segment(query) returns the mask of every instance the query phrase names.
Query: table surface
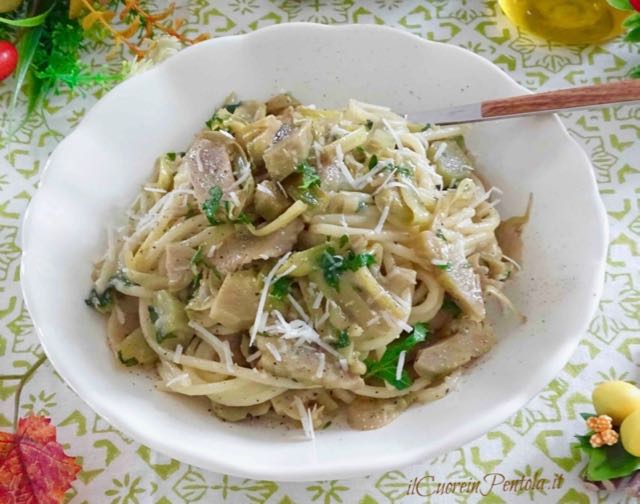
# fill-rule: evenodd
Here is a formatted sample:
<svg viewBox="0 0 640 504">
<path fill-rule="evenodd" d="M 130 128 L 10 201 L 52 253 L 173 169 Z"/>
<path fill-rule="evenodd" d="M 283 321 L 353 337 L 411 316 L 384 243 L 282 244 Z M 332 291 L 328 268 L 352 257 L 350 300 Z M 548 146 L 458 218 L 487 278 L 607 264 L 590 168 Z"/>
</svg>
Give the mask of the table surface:
<svg viewBox="0 0 640 504">
<path fill-rule="evenodd" d="M 578 476 L 586 462 L 571 445 L 573 436 L 586 430 L 578 413 L 590 409 L 590 394 L 593 384 L 608 378 L 640 382 L 640 124 L 640 106 L 626 106 L 562 115 L 563 122 L 590 157 L 609 218 L 610 238 L 604 293 L 597 312 L 574 355 L 559 375 L 521 411 L 487 435 L 433 460 L 360 479 L 298 483 L 256 481 L 207 472 L 159 454 L 119 433 L 67 388 L 48 363 L 37 371 L 24 390 L 20 414 L 31 411 L 51 417 L 68 452 L 80 458 L 83 469 L 67 497 L 72 503 L 159 504 L 195 502 L 361 504 L 431 502 L 560 502 L 564 503 L 625 502 L 624 495 L 605 496 L 586 492 Z M 180 8 L 192 24 L 218 36 L 247 32 L 276 23 L 307 21 L 326 23 L 379 23 L 397 27 L 429 39 L 455 44 L 487 58 L 532 91 L 611 81 L 624 76 L 640 61 L 640 46 L 617 40 L 598 46 L 564 47 L 537 40 L 511 26 L 493 0 L 419 1 L 387 0 L 336 0 L 290 1 L 228 0 L 215 2 L 182 0 Z M 20 291 L 20 221 L 34 192 L 45 160 L 61 139 L 73 129 L 100 93 L 73 96 L 65 92 L 55 97 L 19 133 L 16 141 L 0 149 L 0 374 L 24 373 L 37 359 L 41 351 Z M 435 494 L 429 497 L 406 494 L 411 480 L 426 476 L 435 482 L 480 481 L 479 493 Z M 15 382 L 0 382 L 0 428 L 11 428 Z M 547 478 L 547 489 L 508 491 L 490 485 L 503 479 Z M 11 90 L 0 87 L 0 102 L 5 108 Z M 437 491 L 437 487 L 422 487 L 422 493 Z"/>
</svg>

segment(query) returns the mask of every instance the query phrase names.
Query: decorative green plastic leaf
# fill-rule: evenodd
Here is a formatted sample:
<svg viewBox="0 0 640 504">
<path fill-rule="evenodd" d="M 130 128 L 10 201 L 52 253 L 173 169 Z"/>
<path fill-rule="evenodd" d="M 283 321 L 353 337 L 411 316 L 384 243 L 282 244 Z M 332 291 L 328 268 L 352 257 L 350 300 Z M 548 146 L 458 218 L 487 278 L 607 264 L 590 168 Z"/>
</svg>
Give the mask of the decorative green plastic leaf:
<svg viewBox="0 0 640 504">
<path fill-rule="evenodd" d="M 627 452 L 622 446 L 620 442 L 612 446 L 604 446 L 600 448 L 592 448 L 587 469 L 587 477 L 592 481 L 601 481 L 628 476 L 638 470 L 640 470 L 640 457 L 636 457 Z"/>
<path fill-rule="evenodd" d="M 19 27 L 35 27 L 41 25 L 45 20 L 48 15 L 52 10 L 55 4 L 55 1 L 46 12 L 31 17 L 20 19 L 9 19 L 4 17 L 0 17 L 0 23 L 12 26 Z"/>
<path fill-rule="evenodd" d="M 637 27 L 632 29 L 625 35 L 624 40 L 630 42 L 639 42 L 640 40 L 640 26 Z"/>
<path fill-rule="evenodd" d="M 633 10 L 633 8 L 629 0 L 607 0 L 608 3 L 613 7 L 620 10 Z"/>
<path fill-rule="evenodd" d="M 591 481 L 603 481 L 628 476 L 640 469 L 640 457 L 636 457 L 626 451 L 620 442 L 612 446 L 605 446 L 598 448 L 592 447 L 589 441 L 592 433 L 585 435 L 579 435 L 575 436 L 579 442 L 579 448 L 586 453 L 589 461 L 587 466 L 585 476 Z"/>
<path fill-rule="evenodd" d="M 23 85 L 38 45 L 43 32 L 43 27 L 39 26 L 25 31 L 17 47 L 19 58 L 15 74 L 16 76 L 16 82 L 11 101 L 8 115 L 9 119 L 8 138 L 11 138 L 20 126 L 13 128 L 14 120 L 14 114 L 18 96 Z"/>
</svg>

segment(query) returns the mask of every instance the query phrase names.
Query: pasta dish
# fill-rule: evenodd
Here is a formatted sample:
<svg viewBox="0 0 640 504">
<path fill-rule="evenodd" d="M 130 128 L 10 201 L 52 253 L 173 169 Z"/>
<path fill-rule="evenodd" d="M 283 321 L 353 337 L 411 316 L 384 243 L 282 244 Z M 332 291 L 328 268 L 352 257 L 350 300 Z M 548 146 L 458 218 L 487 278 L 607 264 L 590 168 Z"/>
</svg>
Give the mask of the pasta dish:
<svg viewBox="0 0 640 504">
<path fill-rule="evenodd" d="M 466 148 L 462 128 L 412 124 L 387 108 L 351 100 L 345 109 L 331 110 L 302 105 L 289 95 L 276 95 L 266 102 L 238 100 L 233 96 L 207 121 L 186 152 L 169 152 L 158 159 L 152 177 L 137 196 L 120 227 L 109 231 L 107 252 L 95 266 L 92 289 L 86 303 L 108 316 L 108 342 L 122 365 L 156 367 L 161 389 L 186 396 L 205 396 L 216 416 L 229 422 L 265 416 L 300 425 L 309 438 L 342 411 L 352 429 L 381 428 L 414 402 L 425 403 L 445 396 L 464 367 L 492 348 L 496 340 L 486 317 L 485 303 L 492 296 L 504 307 L 514 309 L 502 286 L 519 267 L 521 244 L 519 239 L 529 214 L 502 221 L 496 207 L 500 191 L 482 181 Z"/>
</svg>

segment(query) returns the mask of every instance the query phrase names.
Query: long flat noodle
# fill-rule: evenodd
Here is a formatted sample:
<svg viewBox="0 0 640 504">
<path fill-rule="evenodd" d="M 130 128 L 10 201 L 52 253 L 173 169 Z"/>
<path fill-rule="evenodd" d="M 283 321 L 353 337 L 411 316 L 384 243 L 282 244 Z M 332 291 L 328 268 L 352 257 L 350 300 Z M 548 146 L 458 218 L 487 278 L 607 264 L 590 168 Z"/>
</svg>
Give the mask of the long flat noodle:
<svg viewBox="0 0 640 504">
<path fill-rule="evenodd" d="M 419 378 L 410 386 L 402 390 L 394 389 L 389 389 L 385 387 L 380 387 L 367 385 L 350 391 L 361 396 L 383 399 L 405 396 L 412 392 L 420 390 L 426 387 L 431 381 L 429 378 Z"/>
<path fill-rule="evenodd" d="M 184 385 L 179 382 L 167 387 L 173 391 L 191 396 L 200 396 L 205 395 L 216 402 L 228 406 L 250 406 L 264 402 L 273 398 L 285 391 L 287 388 L 266 385 L 238 378 L 233 378 L 228 380 L 218 382 L 192 385 Z"/>
<path fill-rule="evenodd" d="M 255 236 L 265 236 L 274 232 L 284 227 L 306 211 L 308 207 L 303 201 L 297 201 L 292 205 L 283 213 L 274 220 L 265 226 L 256 229 L 254 226 L 248 226 L 249 231 Z"/>
<path fill-rule="evenodd" d="M 316 386 L 305 385 L 290 379 L 271 376 L 266 373 L 234 364 L 230 371 L 224 363 L 203 359 L 186 355 L 182 355 L 180 359 L 181 364 L 197 369 L 246 379 L 246 380 L 271 386 L 292 389 L 305 389 L 320 388 Z M 139 310 L 140 326 L 147 343 L 160 358 L 172 363 L 176 353 L 162 347 L 157 343 L 153 334 L 154 330 L 151 324 L 148 313 L 149 303 L 142 299 L 139 301 Z"/>
</svg>

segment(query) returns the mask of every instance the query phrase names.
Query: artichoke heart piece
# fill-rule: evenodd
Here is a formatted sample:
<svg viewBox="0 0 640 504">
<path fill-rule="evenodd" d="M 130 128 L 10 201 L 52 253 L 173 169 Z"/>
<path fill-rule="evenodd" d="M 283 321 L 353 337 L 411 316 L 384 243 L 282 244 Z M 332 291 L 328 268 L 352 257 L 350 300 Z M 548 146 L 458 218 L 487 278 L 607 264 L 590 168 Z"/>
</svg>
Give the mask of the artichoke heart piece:
<svg viewBox="0 0 640 504">
<path fill-rule="evenodd" d="M 418 351 L 414 365 L 414 369 L 420 376 L 431 377 L 448 373 L 454 370 L 489 351 L 495 343 L 496 339 L 490 327 L 487 325 L 469 320 L 454 320 L 441 331 L 445 334 L 438 334 L 437 342 Z"/>
<path fill-rule="evenodd" d="M 447 241 L 437 237 L 432 231 L 426 231 L 417 236 L 416 249 L 436 266 L 435 271 L 438 281 L 462 309 L 472 320 L 479 321 L 485 319 L 485 308 L 479 279 L 470 264 L 466 259 L 461 236 L 455 238 L 451 232 Z"/>
<path fill-rule="evenodd" d="M 459 139 L 450 139 L 433 142 L 429 147 L 428 154 L 429 159 L 435 164 L 436 172 L 442 176 L 445 186 L 448 187 L 455 185 L 456 181 L 462 180 L 470 175 L 472 169 L 472 165 L 471 161 L 460 144 Z"/>
<path fill-rule="evenodd" d="M 128 335 L 121 341 L 117 345 L 115 349 L 119 359 L 122 363 L 128 366 L 139 364 L 145 364 L 153 362 L 157 359 L 157 354 L 150 348 L 145 339 L 141 329 L 137 328 Z"/>
<path fill-rule="evenodd" d="M 263 156 L 266 168 L 271 178 L 278 181 L 283 179 L 295 171 L 297 166 L 301 163 L 306 160 L 309 154 L 313 140 L 313 136 L 311 122 L 307 121 L 297 128 L 272 145 L 265 151 Z M 276 133 L 276 137 L 280 136 Z"/>
<path fill-rule="evenodd" d="M 266 180 L 257 185 L 255 196 L 255 208 L 257 213 L 263 218 L 268 221 L 273 221 L 287 209 L 290 205 L 290 201 L 287 195 L 272 181 Z"/>
<path fill-rule="evenodd" d="M 156 291 L 153 298 L 153 304 L 150 309 L 151 319 L 154 325 L 156 333 L 156 339 L 163 347 L 175 349 L 178 344 L 184 345 L 187 343 L 193 332 L 188 324 L 188 318 L 183 304 L 173 295 L 165 290 Z"/>
<path fill-rule="evenodd" d="M 245 330 L 250 328 L 254 321 L 258 305 L 260 289 L 260 284 L 254 272 L 247 270 L 227 274 L 212 305 L 210 315 L 211 319 L 233 330 Z"/>
<path fill-rule="evenodd" d="M 246 127 L 239 136 L 239 140 L 243 144 L 253 163 L 257 166 L 262 166 L 264 153 L 272 144 L 277 131 L 281 128 L 282 122 L 272 115 L 269 115 L 251 124 Z"/>
</svg>

